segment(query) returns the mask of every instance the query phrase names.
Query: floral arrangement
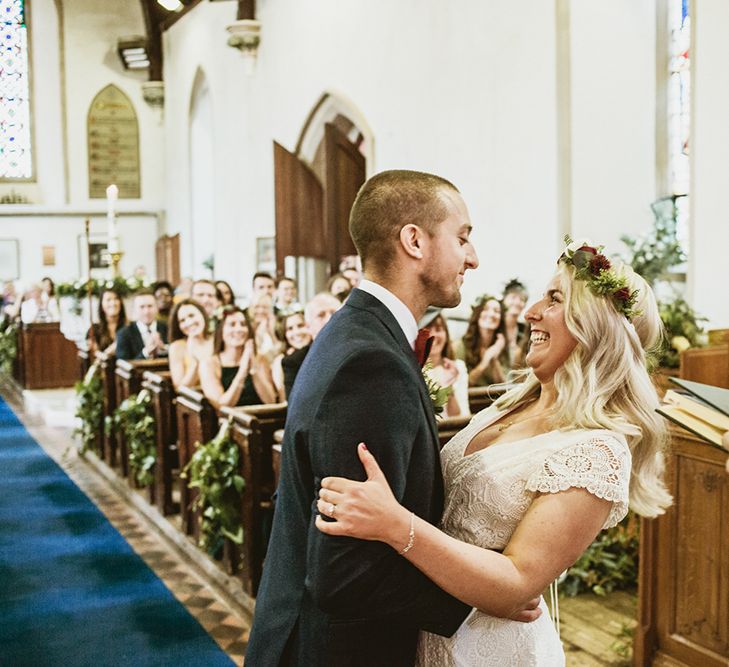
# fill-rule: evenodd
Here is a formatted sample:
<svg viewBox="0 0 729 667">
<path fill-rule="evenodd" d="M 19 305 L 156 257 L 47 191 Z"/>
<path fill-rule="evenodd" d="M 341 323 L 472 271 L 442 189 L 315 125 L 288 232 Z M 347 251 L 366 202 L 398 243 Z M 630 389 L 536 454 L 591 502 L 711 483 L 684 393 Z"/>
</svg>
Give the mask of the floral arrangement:
<svg viewBox="0 0 729 667">
<path fill-rule="evenodd" d="M 243 541 L 243 530 L 241 522 L 241 496 L 246 481 L 238 474 L 239 456 L 238 448 L 230 434 L 231 420 L 224 423 L 216 436 L 210 441 L 204 444 L 198 444 L 196 451 L 182 473 L 183 477 L 189 479 L 189 486 L 198 489 L 198 494 L 193 507 L 201 510 L 201 529 L 200 546 L 206 549 L 210 555 L 215 556 L 221 552 L 225 537 L 240 545 Z"/>
<path fill-rule="evenodd" d="M 441 415 L 447 403 L 452 392 L 452 387 L 443 387 L 432 377 L 430 373 L 433 369 L 432 363 L 428 362 L 422 368 L 423 376 L 428 392 L 433 408 L 434 414 L 437 416 Z"/>
<path fill-rule="evenodd" d="M 573 266 L 575 270 L 575 277 L 588 283 L 589 288 L 593 294 L 610 299 L 617 311 L 624 315 L 629 321 L 641 313 L 635 307 L 636 301 L 639 294 L 638 290 L 630 290 L 626 277 L 617 274 L 612 268 L 611 262 L 602 252 L 603 246 L 594 247 L 581 243 L 573 242 L 569 236 L 565 236 L 566 249 L 560 257 L 559 261 Z"/>
<path fill-rule="evenodd" d="M 700 323 L 707 320 L 696 313 L 682 297 L 677 296 L 673 301 L 659 303 L 660 316 L 665 329 L 668 345 L 664 347 L 660 362 L 661 367 L 676 368 L 680 365 L 680 352 L 692 347 L 700 347 L 706 344 L 704 331 Z"/>
<path fill-rule="evenodd" d="M 131 395 L 120 404 L 112 416 L 106 418 L 105 428 L 108 435 L 117 430 L 121 430 L 124 435 L 128 450 L 130 470 L 139 485 L 143 487 L 152 485 L 154 481 L 154 468 L 156 461 L 155 422 L 150 408 L 151 396 L 149 390 L 143 389 L 137 394 Z"/>
<path fill-rule="evenodd" d="M 8 320 L 4 320 L 0 326 L 0 374 L 10 374 L 12 371 L 13 364 L 17 354 L 17 328 Z"/>
<path fill-rule="evenodd" d="M 106 279 L 91 279 L 60 283 L 56 285 L 56 292 L 59 297 L 69 296 L 79 300 L 87 297 L 90 287 L 92 295 L 98 297 L 104 289 L 112 289 L 118 293 L 122 298 L 150 285 L 149 281 L 134 277 L 125 278 L 121 277 Z"/>
<path fill-rule="evenodd" d="M 80 420 L 80 424 L 73 433 L 81 436 L 81 445 L 79 449 L 82 453 L 90 449 L 99 449 L 99 439 L 104 425 L 103 410 L 103 386 L 99 364 L 96 362 L 91 365 L 84 378 L 75 384 L 77 403 L 75 416 Z"/>
</svg>

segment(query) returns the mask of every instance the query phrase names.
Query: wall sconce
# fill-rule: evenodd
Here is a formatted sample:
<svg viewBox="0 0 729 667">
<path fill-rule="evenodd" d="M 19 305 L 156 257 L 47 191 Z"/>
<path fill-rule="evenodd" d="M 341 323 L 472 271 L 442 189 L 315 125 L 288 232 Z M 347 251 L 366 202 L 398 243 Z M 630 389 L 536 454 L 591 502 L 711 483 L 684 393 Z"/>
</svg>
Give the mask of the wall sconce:
<svg viewBox="0 0 729 667">
<path fill-rule="evenodd" d="M 143 98 L 152 108 L 160 108 L 164 106 L 164 99 L 165 87 L 163 81 L 148 81 L 141 84 Z"/>
<path fill-rule="evenodd" d="M 125 69 L 130 70 L 137 70 L 148 69 L 150 65 L 150 61 L 147 52 L 147 46 L 146 39 L 139 37 L 128 38 L 120 39 L 117 44 L 118 54 Z"/>
<path fill-rule="evenodd" d="M 255 62 L 260 41 L 261 22 L 254 19 L 241 19 L 227 26 L 227 30 L 230 34 L 227 41 L 228 45 L 241 51 L 248 61 L 249 73 L 252 73 L 253 66 Z"/>
</svg>

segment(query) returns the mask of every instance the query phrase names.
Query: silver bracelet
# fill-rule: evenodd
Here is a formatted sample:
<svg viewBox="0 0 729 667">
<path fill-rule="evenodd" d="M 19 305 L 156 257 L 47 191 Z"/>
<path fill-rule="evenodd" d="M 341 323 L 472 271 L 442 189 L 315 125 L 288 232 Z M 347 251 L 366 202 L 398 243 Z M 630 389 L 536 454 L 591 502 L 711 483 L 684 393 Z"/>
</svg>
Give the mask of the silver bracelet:
<svg viewBox="0 0 729 667">
<path fill-rule="evenodd" d="M 411 512 L 410 528 L 409 533 L 409 537 L 408 542 L 404 549 L 399 552 L 400 555 L 405 555 L 414 545 L 415 538 L 414 525 L 415 516 L 414 512 Z"/>
</svg>

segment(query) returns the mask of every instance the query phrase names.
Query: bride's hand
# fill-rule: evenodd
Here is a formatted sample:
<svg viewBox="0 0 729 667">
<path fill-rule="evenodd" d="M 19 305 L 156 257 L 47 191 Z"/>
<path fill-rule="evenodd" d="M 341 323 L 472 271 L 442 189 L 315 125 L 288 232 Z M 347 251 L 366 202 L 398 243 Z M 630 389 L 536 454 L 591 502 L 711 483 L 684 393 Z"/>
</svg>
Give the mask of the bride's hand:
<svg viewBox="0 0 729 667">
<path fill-rule="evenodd" d="M 382 471 L 364 443 L 359 443 L 357 452 L 367 474 L 367 481 L 358 482 L 338 477 L 327 477 L 322 480 L 317 506 L 321 515 L 316 518 L 316 525 L 319 530 L 329 535 L 346 536 L 362 539 L 386 542 L 395 548 L 403 548 L 407 542 L 409 530 L 410 512 L 399 504 L 393 494 Z M 321 514 L 335 520 L 324 521 Z"/>
</svg>

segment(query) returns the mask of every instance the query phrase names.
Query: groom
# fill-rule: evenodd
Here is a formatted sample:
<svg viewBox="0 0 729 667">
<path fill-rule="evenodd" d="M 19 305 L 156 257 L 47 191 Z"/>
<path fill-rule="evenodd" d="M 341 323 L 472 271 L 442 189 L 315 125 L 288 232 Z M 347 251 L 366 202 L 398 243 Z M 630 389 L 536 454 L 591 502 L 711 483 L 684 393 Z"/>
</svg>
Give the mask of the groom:
<svg viewBox="0 0 729 667">
<path fill-rule="evenodd" d="M 276 511 L 246 657 L 247 667 L 288 665 L 345 667 L 349 665 L 413 665 L 419 629 L 448 636 L 461 624 L 471 609 L 441 590 L 395 551 L 385 544 L 324 535 L 315 526 L 317 496 L 322 478 L 332 475 L 362 480 L 365 476 L 357 454 L 357 444 L 363 440 L 378 460 L 399 502 L 433 524 L 439 522 L 444 500 L 437 432 L 431 403 L 414 350 L 418 321 L 428 306 L 451 307 L 458 305 L 465 271 L 479 266 L 470 238 L 471 224 L 464 202 L 454 185 L 437 176 L 413 171 L 387 171 L 374 176 L 363 185 L 350 212 L 350 232 L 363 263 L 365 278 L 318 336 L 299 373 L 289 403 Z"/>
</svg>

